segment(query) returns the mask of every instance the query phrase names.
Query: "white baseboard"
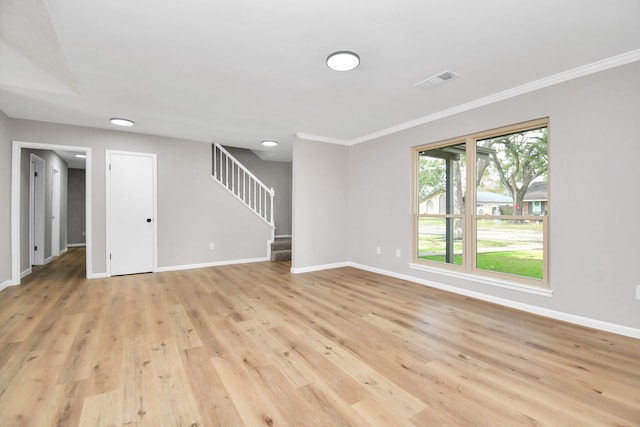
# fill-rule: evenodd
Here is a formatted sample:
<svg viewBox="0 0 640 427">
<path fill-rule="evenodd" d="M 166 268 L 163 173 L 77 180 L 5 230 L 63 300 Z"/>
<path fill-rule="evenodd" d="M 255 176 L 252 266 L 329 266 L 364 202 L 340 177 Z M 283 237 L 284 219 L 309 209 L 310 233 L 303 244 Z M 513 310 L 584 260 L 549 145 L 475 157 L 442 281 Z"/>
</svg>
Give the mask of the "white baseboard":
<svg viewBox="0 0 640 427">
<path fill-rule="evenodd" d="M 67 245 L 68 248 L 75 247 L 86 247 L 86 243 L 71 243 Z"/>
<path fill-rule="evenodd" d="M 61 256 L 65 254 L 68 250 L 68 245 L 67 247 L 60 251 L 58 256 Z"/>
<path fill-rule="evenodd" d="M 222 261 L 185 265 L 184 265 L 158 267 L 154 272 L 165 272 L 185 270 L 220 266 L 238 264 L 261 262 L 269 261 L 269 257 L 259 257 L 261 258 L 242 259 Z M 88 279 L 100 279 L 110 277 L 105 273 L 94 273 L 87 276 Z"/>
<path fill-rule="evenodd" d="M 318 271 L 351 266 L 353 265 L 348 262 L 339 262 L 341 263 L 336 263 L 320 265 L 307 267 L 297 268 L 291 268 L 290 272 L 293 274 L 299 274 Z"/>
<path fill-rule="evenodd" d="M 51 257 L 46 258 L 44 261 L 43 265 L 45 265 L 52 261 L 53 260 L 53 256 L 49 256 Z"/>
<path fill-rule="evenodd" d="M 640 329 L 603 321 L 586 317 L 549 309 L 489 295 L 432 281 L 373 267 L 351 262 L 340 263 L 321 265 L 296 269 L 292 268 L 291 273 L 296 274 L 349 266 L 363 270 L 411 282 L 484 301 L 493 303 L 537 315 L 579 325 L 634 338 L 640 339 Z"/>
<path fill-rule="evenodd" d="M 268 257 L 259 257 L 261 258 L 240 259 L 234 260 L 220 261 L 205 263 L 185 265 L 158 267 L 154 272 L 164 272 L 184 270 L 193 269 L 213 267 L 220 266 L 229 265 L 250 263 L 270 261 Z"/>
<path fill-rule="evenodd" d="M 408 281 L 454 293 L 512 308 L 534 314 L 579 325 L 634 338 L 640 338 L 640 329 L 598 320 L 523 303 L 447 285 L 436 282 L 398 273 L 354 263 L 347 263 L 352 267 Z"/>
<path fill-rule="evenodd" d="M 32 267 L 30 267 L 20 273 L 20 277 L 21 279 L 28 275 L 32 273 Z"/>
<path fill-rule="evenodd" d="M 292 235 L 290 234 L 283 234 L 281 235 L 276 235 L 273 237 L 278 238 L 292 238 Z"/>
<path fill-rule="evenodd" d="M 0 284 L 0 291 L 10 286 L 16 285 L 13 282 L 12 284 L 12 280 L 7 280 L 1 283 Z"/>
</svg>

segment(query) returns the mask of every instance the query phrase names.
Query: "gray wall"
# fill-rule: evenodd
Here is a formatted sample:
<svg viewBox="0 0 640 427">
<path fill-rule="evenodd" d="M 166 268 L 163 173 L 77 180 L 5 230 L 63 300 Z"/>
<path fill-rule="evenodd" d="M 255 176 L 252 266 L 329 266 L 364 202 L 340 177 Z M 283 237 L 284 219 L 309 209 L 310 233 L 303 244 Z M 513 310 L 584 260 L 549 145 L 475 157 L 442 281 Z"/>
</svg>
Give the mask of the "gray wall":
<svg viewBox="0 0 640 427">
<path fill-rule="evenodd" d="M 266 257 L 266 242 L 270 237 L 270 228 L 248 210 L 240 204 L 211 178 L 211 144 L 116 131 L 71 126 L 16 119 L 10 119 L 10 137 L 14 140 L 71 146 L 88 147 L 92 149 L 92 241 L 93 268 L 90 275 L 106 273 L 105 162 L 105 149 L 158 154 L 158 268 Z M 0 166 L 0 170 L 10 169 L 11 163 L 9 155 Z M 10 188 L 10 178 L 0 181 L 0 188 Z M 7 140 L 3 142 L 3 149 L 11 150 L 11 141 Z M 211 242 L 215 243 L 215 250 L 208 249 Z"/>
<path fill-rule="evenodd" d="M 312 241 L 327 234 L 333 237 L 345 229 L 344 220 L 335 214 L 342 209 L 348 211 L 348 253 L 334 261 L 348 261 L 400 275 L 409 276 L 495 297 L 633 328 L 640 328 L 640 302 L 634 298 L 636 286 L 640 285 L 640 223 L 637 219 L 640 203 L 636 188 L 640 175 L 637 163 L 640 156 L 640 61 L 573 80 L 396 133 L 344 149 L 326 144 L 297 141 L 294 147 L 294 240 L 306 243 L 294 246 L 294 258 L 303 266 L 326 264 L 330 248 L 326 245 L 314 247 Z M 504 289 L 462 279 L 410 269 L 413 249 L 412 204 L 412 147 L 419 145 L 546 116 L 550 116 L 550 285 L 554 295 L 550 298 Z M 348 197 L 333 197 L 316 204 L 312 194 L 325 195 L 344 187 L 332 179 L 326 180 L 325 164 L 318 161 L 310 152 L 331 152 L 342 174 L 344 162 L 348 162 Z M 376 255 L 375 246 L 382 246 L 382 255 Z M 401 249 L 401 257 L 396 257 L 395 249 Z M 344 203 L 337 207 L 329 203 Z"/>
<path fill-rule="evenodd" d="M 86 188 L 85 184 L 86 176 L 84 169 L 68 168 L 68 175 L 67 198 L 67 238 L 69 246 L 73 244 L 77 245 L 86 243 Z"/>
<path fill-rule="evenodd" d="M 632 183 L 640 182 L 640 169 L 636 164 L 640 154 L 640 62 L 571 81 L 464 113 L 352 147 L 349 154 L 350 198 L 351 261 L 358 263 L 545 308 L 636 328 L 640 327 L 640 301 L 634 299 L 636 285 L 640 285 L 640 244 L 640 223 L 636 220 L 640 205 Z M 550 116 L 550 283 L 553 298 L 541 297 L 408 269 L 412 257 L 411 190 L 412 178 L 411 147 L 545 116 Z M 382 245 L 383 255 L 376 256 L 374 245 Z M 403 257 L 395 257 L 395 248 L 401 248 Z"/>
<path fill-rule="evenodd" d="M 226 150 L 246 167 L 267 186 L 275 189 L 274 208 L 274 213 L 276 229 L 275 235 L 291 235 L 292 208 L 291 201 L 292 175 L 292 166 L 291 162 L 282 162 L 262 160 L 256 154 L 249 150 L 230 147 L 225 147 Z"/>
<path fill-rule="evenodd" d="M 8 284 L 11 279 L 11 192 L 10 186 L 11 178 L 11 152 L 10 119 L 0 110 L 0 287 L 4 284 Z"/>
<path fill-rule="evenodd" d="M 30 155 L 34 154 L 45 161 L 44 174 L 45 205 L 44 210 L 44 261 L 52 257 L 52 206 L 53 170 L 54 166 L 60 173 L 60 205 L 61 203 L 59 250 L 64 250 L 67 246 L 67 222 L 66 218 L 67 210 L 66 204 L 67 198 L 67 164 L 53 152 L 48 150 L 24 149 L 21 152 L 21 184 L 20 201 L 21 205 L 20 212 L 21 219 L 20 244 L 21 249 L 20 260 L 20 269 L 22 273 L 31 267 L 29 260 L 29 215 Z"/>
<path fill-rule="evenodd" d="M 326 144 L 297 138 L 293 143 L 293 237 L 292 268 L 294 272 L 310 267 L 345 262 L 348 258 L 348 221 L 347 160 L 348 148 L 344 146 Z"/>
</svg>

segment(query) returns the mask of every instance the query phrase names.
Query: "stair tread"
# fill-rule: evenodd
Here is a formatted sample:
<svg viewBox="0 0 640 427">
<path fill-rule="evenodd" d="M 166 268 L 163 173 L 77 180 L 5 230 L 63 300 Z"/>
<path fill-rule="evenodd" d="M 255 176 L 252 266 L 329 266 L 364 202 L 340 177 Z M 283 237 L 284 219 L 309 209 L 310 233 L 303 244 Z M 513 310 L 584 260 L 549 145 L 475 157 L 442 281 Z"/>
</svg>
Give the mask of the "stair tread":
<svg viewBox="0 0 640 427">
<path fill-rule="evenodd" d="M 292 246 L 291 239 L 281 239 L 277 238 L 274 242 L 271 243 L 271 249 L 272 251 L 285 250 L 290 250 Z"/>
<path fill-rule="evenodd" d="M 271 254 L 271 261 L 274 262 L 283 261 L 287 261 L 291 260 L 291 250 L 278 250 L 276 251 L 272 251 Z"/>
<path fill-rule="evenodd" d="M 291 253 L 292 245 L 291 238 L 276 238 L 271 244 L 271 262 L 287 261 L 291 260 Z"/>
</svg>

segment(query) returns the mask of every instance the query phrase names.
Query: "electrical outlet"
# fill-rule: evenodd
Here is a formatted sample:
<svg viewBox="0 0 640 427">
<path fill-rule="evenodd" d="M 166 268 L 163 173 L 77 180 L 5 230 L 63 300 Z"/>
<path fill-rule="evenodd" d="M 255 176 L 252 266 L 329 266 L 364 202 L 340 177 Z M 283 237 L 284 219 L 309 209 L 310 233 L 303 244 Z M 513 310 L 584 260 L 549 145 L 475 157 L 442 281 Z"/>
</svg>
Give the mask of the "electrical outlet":
<svg viewBox="0 0 640 427">
<path fill-rule="evenodd" d="M 381 248 L 382 247 L 378 246 L 376 248 L 376 253 L 377 255 L 381 255 Z"/>
<path fill-rule="evenodd" d="M 398 248 L 396 250 L 396 257 L 401 257 L 401 250 L 402 249 Z"/>
<path fill-rule="evenodd" d="M 209 245 L 209 249 L 212 250 L 216 249 L 215 248 L 215 245 L 212 241 Z"/>
<path fill-rule="evenodd" d="M 639 285 L 637 286 L 636 287 L 636 293 L 635 298 L 638 300 L 640 300 L 640 285 Z"/>
</svg>

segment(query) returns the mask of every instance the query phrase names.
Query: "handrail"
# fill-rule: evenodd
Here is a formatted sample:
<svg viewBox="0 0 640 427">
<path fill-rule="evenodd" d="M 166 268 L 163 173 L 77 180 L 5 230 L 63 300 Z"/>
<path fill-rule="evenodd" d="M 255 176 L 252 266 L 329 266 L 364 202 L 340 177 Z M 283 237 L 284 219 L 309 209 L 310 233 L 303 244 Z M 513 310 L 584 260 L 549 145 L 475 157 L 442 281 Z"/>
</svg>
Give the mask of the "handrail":
<svg viewBox="0 0 640 427">
<path fill-rule="evenodd" d="M 217 143 L 213 143 L 213 158 L 212 177 L 240 201 L 269 225 L 275 228 L 274 215 L 274 202 L 275 191 L 273 188 L 269 188 L 223 147 Z"/>
</svg>

